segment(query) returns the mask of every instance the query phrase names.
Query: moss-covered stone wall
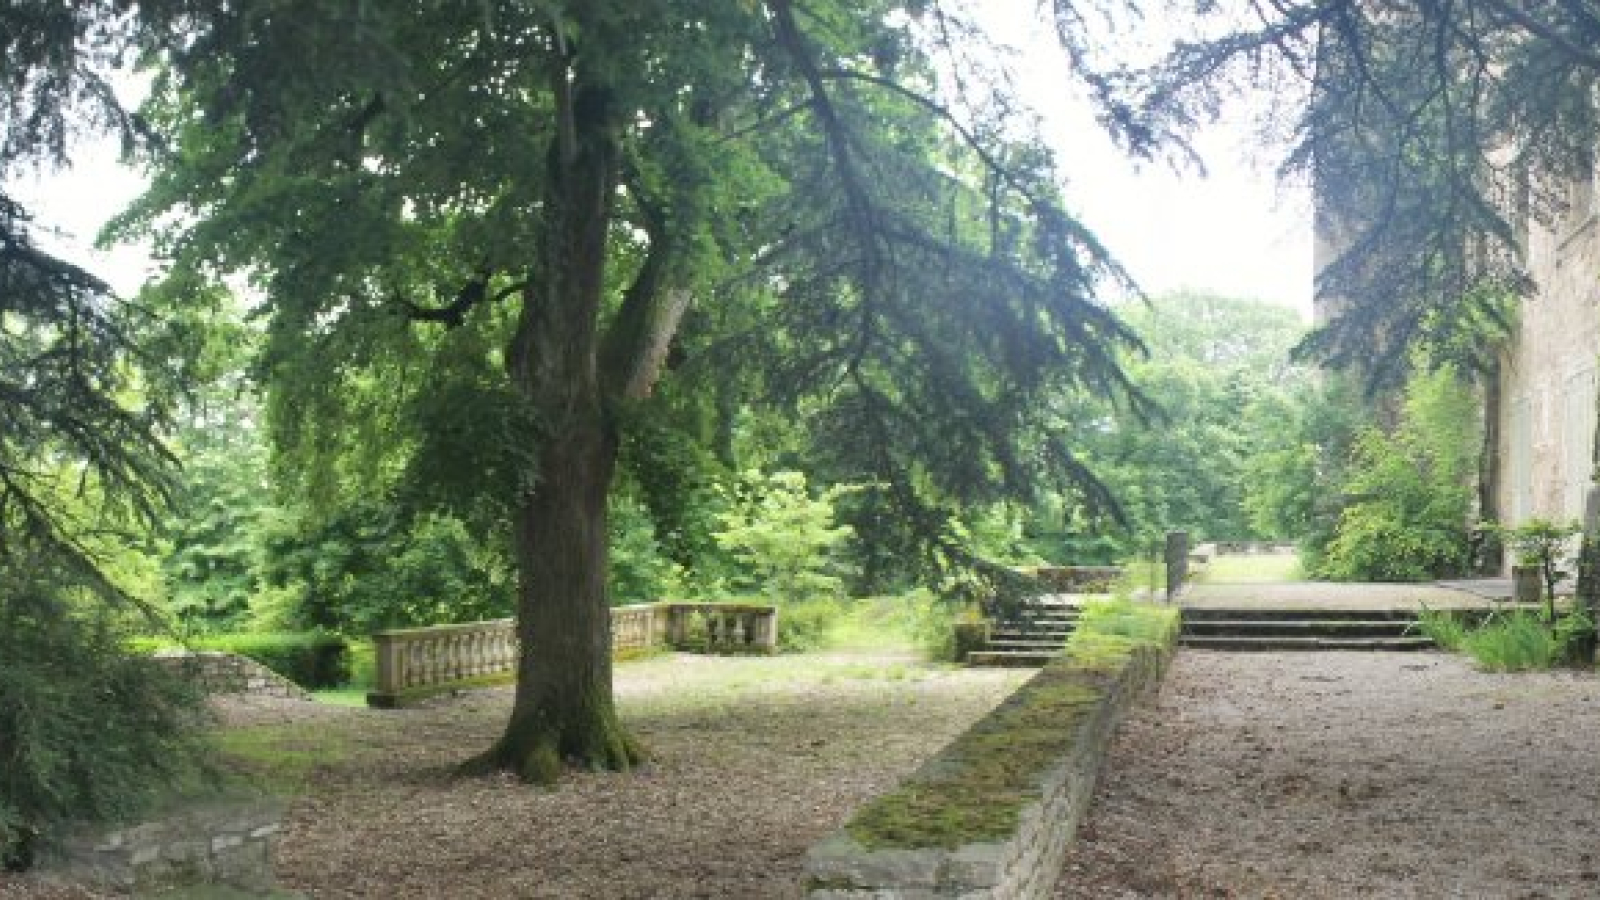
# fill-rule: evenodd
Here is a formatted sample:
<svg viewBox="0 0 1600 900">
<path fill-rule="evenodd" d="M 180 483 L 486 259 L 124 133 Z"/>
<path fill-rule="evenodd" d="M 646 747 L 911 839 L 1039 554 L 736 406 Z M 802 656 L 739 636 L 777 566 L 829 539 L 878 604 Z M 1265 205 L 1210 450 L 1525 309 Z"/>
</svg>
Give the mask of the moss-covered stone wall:
<svg viewBox="0 0 1600 900">
<path fill-rule="evenodd" d="M 1049 897 L 1057 880 L 1067 851 L 1087 808 L 1115 726 L 1135 701 L 1160 681 L 1175 639 L 1175 616 L 1156 610 L 1161 619 L 1157 640 L 1088 634 L 1070 644 L 1068 653 L 1048 666 L 896 788 L 859 809 L 843 829 L 811 848 L 807 858 L 806 887 L 812 900 L 978 897 L 1006 900 Z"/>
</svg>

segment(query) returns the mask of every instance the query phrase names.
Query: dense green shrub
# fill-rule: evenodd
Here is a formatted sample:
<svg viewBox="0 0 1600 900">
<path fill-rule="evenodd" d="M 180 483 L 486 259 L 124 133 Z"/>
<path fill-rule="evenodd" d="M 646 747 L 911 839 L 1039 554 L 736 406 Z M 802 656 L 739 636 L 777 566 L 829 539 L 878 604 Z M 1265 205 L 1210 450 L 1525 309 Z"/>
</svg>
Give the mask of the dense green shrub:
<svg viewBox="0 0 1600 900">
<path fill-rule="evenodd" d="M 356 635 L 384 629 L 499 618 L 511 615 L 515 598 L 514 576 L 502 542 L 473 531 L 463 518 L 441 514 L 408 517 L 396 508 L 377 501 L 345 507 L 327 519 L 284 520 L 263 541 L 262 581 L 266 588 L 253 602 L 260 626 L 277 629 L 327 628 Z"/>
<path fill-rule="evenodd" d="M 1474 396 L 1449 368 L 1414 376 L 1407 388 L 1400 424 L 1390 432 L 1371 428 L 1357 440 L 1344 492 L 1350 500 L 1340 514 L 1334 536 L 1314 573 L 1337 581 L 1420 581 L 1460 574 L 1467 569 L 1470 545 L 1468 528 L 1476 466 L 1475 451 L 1479 412 Z"/>
<path fill-rule="evenodd" d="M 343 637 L 325 632 L 303 632 L 249 633 L 210 635 L 194 641 L 192 647 L 199 650 L 214 650 L 232 653 L 252 659 L 304 688 L 315 689 L 335 687 L 348 682 L 351 676 L 351 664 L 348 645 Z"/>
<path fill-rule="evenodd" d="M 659 542 L 655 524 L 648 508 L 627 493 L 615 493 L 611 499 L 608 514 L 609 548 L 608 589 L 611 602 L 615 605 L 639 602 L 649 602 L 685 596 L 681 567 L 668 557 Z"/>
<path fill-rule="evenodd" d="M 0 865 L 25 866 L 35 845 L 55 837 L 67 822 L 119 820 L 135 816 L 176 784 L 189 781 L 201 768 L 202 746 L 193 725 L 201 700 L 193 688 L 161 667 L 125 648 L 125 638 L 105 615 L 94 617 L 74 612 L 64 600 L 34 580 L 15 580 L 8 574 L 0 584 Z"/>
<path fill-rule="evenodd" d="M 821 598 L 783 605 L 778 612 L 778 630 L 779 650 L 786 652 L 803 652 L 823 649 L 831 645 L 835 631 L 840 624 L 846 612 L 843 602 L 828 598 Z"/>
</svg>

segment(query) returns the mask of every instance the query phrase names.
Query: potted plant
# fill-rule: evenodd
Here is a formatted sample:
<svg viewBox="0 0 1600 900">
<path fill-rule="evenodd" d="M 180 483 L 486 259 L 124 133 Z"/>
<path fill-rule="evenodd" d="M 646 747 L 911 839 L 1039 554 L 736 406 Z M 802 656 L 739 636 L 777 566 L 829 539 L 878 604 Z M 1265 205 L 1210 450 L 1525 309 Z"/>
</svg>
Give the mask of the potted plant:
<svg viewBox="0 0 1600 900">
<path fill-rule="evenodd" d="M 1558 568 L 1568 554 L 1571 541 L 1582 532 L 1581 525 L 1575 521 L 1557 521 L 1535 517 L 1515 527 L 1501 529 L 1507 544 L 1516 554 L 1516 563 L 1513 567 L 1514 599 L 1521 601 L 1528 599 L 1539 600 L 1542 579 L 1547 619 L 1554 622 L 1554 600 L 1557 582 L 1567 574 Z M 1525 590 L 1531 590 L 1531 598 L 1525 596 Z M 1531 580 L 1531 588 L 1526 586 Z"/>
</svg>

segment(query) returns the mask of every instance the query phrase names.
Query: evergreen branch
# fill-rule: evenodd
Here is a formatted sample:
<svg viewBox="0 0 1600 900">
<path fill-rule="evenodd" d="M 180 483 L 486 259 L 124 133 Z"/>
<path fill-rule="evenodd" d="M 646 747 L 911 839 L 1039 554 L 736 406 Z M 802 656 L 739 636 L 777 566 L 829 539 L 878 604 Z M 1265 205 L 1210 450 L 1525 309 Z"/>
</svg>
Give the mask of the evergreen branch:
<svg viewBox="0 0 1600 900">
<path fill-rule="evenodd" d="M 1550 24 L 1542 21 L 1523 7 L 1520 3 L 1503 0 L 1483 0 L 1489 7 L 1533 36 L 1542 40 L 1567 56 L 1573 61 L 1587 68 L 1600 71 L 1600 53 L 1594 50 L 1593 45 L 1587 46 L 1579 43 Z"/>
</svg>

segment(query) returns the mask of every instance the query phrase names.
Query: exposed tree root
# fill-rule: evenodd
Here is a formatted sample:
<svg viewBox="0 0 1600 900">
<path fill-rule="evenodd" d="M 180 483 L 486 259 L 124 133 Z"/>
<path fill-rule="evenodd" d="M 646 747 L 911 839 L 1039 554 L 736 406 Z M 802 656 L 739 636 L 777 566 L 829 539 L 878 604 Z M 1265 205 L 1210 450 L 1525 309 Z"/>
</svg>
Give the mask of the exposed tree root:
<svg viewBox="0 0 1600 900">
<path fill-rule="evenodd" d="M 646 750 L 620 723 L 614 713 L 609 712 L 561 730 L 544 723 L 512 721 L 503 736 L 487 751 L 466 761 L 458 769 L 458 774 L 468 777 L 482 776 L 499 772 L 512 772 L 525 783 L 547 786 L 555 784 L 567 769 L 628 772 L 647 758 Z"/>
</svg>

